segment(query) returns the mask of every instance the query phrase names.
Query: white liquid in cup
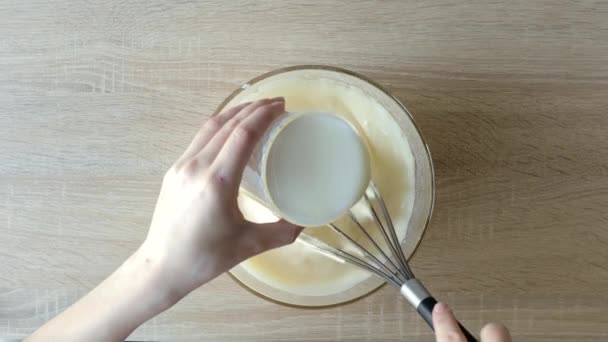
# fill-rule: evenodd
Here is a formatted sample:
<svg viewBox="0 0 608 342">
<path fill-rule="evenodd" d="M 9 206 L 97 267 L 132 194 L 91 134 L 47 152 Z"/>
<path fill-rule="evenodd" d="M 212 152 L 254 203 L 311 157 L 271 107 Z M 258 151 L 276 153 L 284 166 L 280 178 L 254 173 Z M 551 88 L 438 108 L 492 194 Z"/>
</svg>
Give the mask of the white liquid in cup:
<svg viewBox="0 0 608 342">
<path fill-rule="evenodd" d="M 370 181 L 369 155 L 365 144 L 352 126 L 340 117 L 325 113 L 303 113 L 296 116 L 271 137 L 269 143 L 265 149 L 262 164 L 262 176 L 266 194 L 280 215 L 290 222 L 304 226 L 314 226 L 326 224 L 338 218 L 348 211 L 362 196 Z"/>
</svg>

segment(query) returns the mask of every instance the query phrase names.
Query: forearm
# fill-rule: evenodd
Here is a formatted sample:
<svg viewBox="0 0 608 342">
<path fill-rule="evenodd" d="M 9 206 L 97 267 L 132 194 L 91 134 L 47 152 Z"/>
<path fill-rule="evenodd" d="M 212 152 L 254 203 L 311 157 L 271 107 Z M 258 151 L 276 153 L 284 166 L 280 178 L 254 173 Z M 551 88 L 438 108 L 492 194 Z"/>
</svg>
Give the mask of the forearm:
<svg viewBox="0 0 608 342">
<path fill-rule="evenodd" d="M 51 340 L 64 341 L 123 341 L 140 325 L 149 319 L 172 306 L 180 299 L 182 295 L 172 294 L 171 290 L 165 285 L 166 281 L 162 279 L 159 265 L 154 261 L 136 252 L 110 276 L 83 298 L 35 332 L 27 341 L 47 341 Z"/>
</svg>

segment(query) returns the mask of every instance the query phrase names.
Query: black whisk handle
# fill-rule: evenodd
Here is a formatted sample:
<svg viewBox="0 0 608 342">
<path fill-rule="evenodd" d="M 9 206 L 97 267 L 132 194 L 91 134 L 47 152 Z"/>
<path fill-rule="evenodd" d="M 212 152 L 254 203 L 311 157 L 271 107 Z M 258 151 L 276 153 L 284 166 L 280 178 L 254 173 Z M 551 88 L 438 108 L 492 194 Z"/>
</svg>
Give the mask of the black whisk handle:
<svg viewBox="0 0 608 342">
<path fill-rule="evenodd" d="M 432 297 L 427 297 L 417 306 L 416 310 L 432 329 L 434 330 L 433 323 L 432 313 L 435 305 L 437 304 L 437 300 Z M 463 334 L 468 342 L 477 342 L 477 339 L 465 328 L 459 323 L 458 324 Z"/>
<path fill-rule="evenodd" d="M 413 278 L 406 281 L 401 287 L 400 292 L 417 311 L 430 327 L 434 330 L 432 314 L 434 308 L 437 302 L 419 280 Z M 477 342 L 477 339 L 466 329 L 459 323 L 458 324 L 468 342 Z"/>
</svg>

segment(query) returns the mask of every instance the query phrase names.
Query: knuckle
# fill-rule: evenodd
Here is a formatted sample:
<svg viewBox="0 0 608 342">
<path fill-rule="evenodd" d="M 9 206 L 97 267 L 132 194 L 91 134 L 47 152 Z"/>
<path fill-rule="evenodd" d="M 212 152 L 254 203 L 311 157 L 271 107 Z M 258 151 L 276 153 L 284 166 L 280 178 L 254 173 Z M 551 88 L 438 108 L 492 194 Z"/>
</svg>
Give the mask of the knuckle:
<svg viewBox="0 0 608 342">
<path fill-rule="evenodd" d="M 218 190 L 222 190 L 226 188 L 230 183 L 230 181 L 227 176 L 224 175 L 220 173 L 213 173 L 210 177 L 209 185 L 213 188 Z"/>
<path fill-rule="evenodd" d="M 232 118 L 227 124 L 229 129 L 235 129 L 240 124 L 241 120 L 238 118 Z"/>
<path fill-rule="evenodd" d="M 197 159 L 192 159 L 187 162 L 184 165 L 180 170 L 180 174 L 185 177 L 190 177 L 196 174 L 199 170 L 200 165 Z"/>
<path fill-rule="evenodd" d="M 237 139 L 241 142 L 246 144 L 252 142 L 256 139 L 257 135 L 257 131 L 256 130 L 246 126 L 238 126 L 234 131 L 233 133 Z"/>
<path fill-rule="evenodd" d="M 164 181 L 165 183 L 174 182 L 186 182 L 193 178 L 200 170 L 200 164 L 198 160 L 194 159 L 190 159 L 179 163 L 175 165 L 165 174 Z"/>
<path fill-rule="evenodd" d="M 213 131 L 218 130 L 222 127 L 222 123 L 221 123 L 219 118 L 218 117 L 214 117 L 210 119 L 209 119 L 204 126 L 205 129 L 209 131 Z"/>
</svg>

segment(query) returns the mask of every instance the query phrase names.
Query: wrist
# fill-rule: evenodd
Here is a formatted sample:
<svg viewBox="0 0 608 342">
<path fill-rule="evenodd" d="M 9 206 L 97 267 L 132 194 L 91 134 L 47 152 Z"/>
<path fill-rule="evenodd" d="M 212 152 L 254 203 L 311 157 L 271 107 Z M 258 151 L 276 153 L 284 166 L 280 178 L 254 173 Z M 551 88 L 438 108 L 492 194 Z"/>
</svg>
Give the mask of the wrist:
<svg viewBox="0 0 608 342">
<path fill-rule="evenodd" d="M 185 294 L 171 286 L 160 260 L 147 255 L 141 247 L 117 270 L 116 274 L 120 282 L 125 283 L 132 282 L 132 284 L 127 286 L 132 289 L 135 295 L 139 297 L 147 308 L 155 315 L 169 308 L 178 302 Z"/>
<path fill-rule="evenodd" d="M 50 336 L 54 340 L 76 341 L 85 340 L 114 341 L 123 340 L 144 322 L 164 311 L 176 303 L 181 297 L 176 295 L 163 285 L 162 276 L 157 264 L 146 258 L 138 250 L 122 264 L 119 268 L 88 294 L 69 308 L 57 318 L 48 323 L 37 335 L 47 341 Z"/>
</svg>

